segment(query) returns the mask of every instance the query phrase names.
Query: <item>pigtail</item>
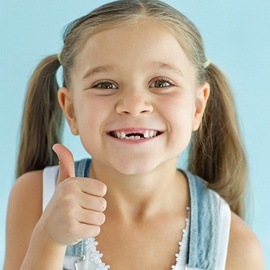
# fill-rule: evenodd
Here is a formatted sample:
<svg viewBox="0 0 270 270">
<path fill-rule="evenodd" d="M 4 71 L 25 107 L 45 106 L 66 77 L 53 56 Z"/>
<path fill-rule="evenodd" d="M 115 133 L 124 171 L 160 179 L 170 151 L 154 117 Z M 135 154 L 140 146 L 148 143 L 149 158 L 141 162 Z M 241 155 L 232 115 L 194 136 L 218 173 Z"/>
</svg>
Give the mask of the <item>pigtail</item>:
<svg viewBox="0 0 270 270">
<path fill-rule="evenodd" d="M 17 166 L 17 176 L 19 176 L 30 171 L 43 169 L 46 166 L 54 165 L 58 163 L 57 157 L 53 153 L 51 149 L 53 144 L 60 142 L 62 127 L 62 112 L 57 99 L 57 95 L 58 85 L 56 79 L 56 72 L 60 65 L 57 55 L 53 55 L 44 59 L 36 68 L 29 82 L 25 102 L 21 126 L 21 135 Z"/>
<path fill-rule="evenodd" d="M 240 135 L 234 100 L 228 84 L 222 73 L 215 65 L 211 64 L 207 69 L 207 74 L 211 89 L 210 95 L 202 123 L 199 130 L 194 134 L 190 149 L 189 162 L 189 170 L 193 173 L 199 175 L 209 183 L 209 187 L 219 193 L 227 202 L 235 213 L 242 217 L 244 216 L 244 201 L 247 178 L 247 163 L 242 141 Z"/>
</svg>

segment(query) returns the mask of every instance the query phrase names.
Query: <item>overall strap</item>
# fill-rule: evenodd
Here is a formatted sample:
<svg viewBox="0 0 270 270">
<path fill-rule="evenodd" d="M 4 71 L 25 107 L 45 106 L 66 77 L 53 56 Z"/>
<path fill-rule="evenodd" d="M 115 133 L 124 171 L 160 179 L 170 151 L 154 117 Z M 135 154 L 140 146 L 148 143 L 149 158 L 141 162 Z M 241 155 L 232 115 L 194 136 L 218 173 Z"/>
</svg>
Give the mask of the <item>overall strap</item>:
<svg viewBox="0 0 270 270">
<path fill-rule="evenodd" d="M 188 269 L 224 270 L 227 256 L 227 250 L 230 226 L 230 211 L 229 207 L 217 193 L 207 188 L 206 185 L 202 179 L 187 172 L 184 172 L 187 176 L 189 184 L 191 201 L 190 226 L 190 230 L 188 260 Z"/>
</svg>

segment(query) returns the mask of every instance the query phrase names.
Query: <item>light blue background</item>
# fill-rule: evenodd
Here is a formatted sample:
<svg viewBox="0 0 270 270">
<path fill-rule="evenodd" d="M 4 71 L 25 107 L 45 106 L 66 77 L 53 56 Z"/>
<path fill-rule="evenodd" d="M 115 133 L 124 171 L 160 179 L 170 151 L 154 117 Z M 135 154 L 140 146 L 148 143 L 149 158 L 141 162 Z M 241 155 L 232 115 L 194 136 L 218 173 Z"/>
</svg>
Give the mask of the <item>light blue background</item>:
<svg viewBox="0 0 270 270">
<path fill-rule="evenodd" d="M 269 169 L 270 110 L 270 0 L 214 0 L 210 1 L 192 0 L 167 0 L 166 2 L 172 5 L 184 13 L 196 24 L 204 38 L 207 54 L 210 59 L 224 70 L 233 85 L 239 115 L 250 166 L 250 179 L 249 224 L 262 243 L 266 259 L 266 269 L 270 269 L 270 192 Z M 27 81 L 33 69 L 43 57 L 49 54 L 59 53 L 62 45 L 61 39 L 63 27 L 72 20 L 86 13 L 95 7 L 109 1 L 55 0 L 38 1 L 30 0 L 0 0 L 0 107 L 0 147 L 1 151 L 0 164 L 0 197 L 1 201 L 0 218 L 0 268 L 3 262 L 5 235 L 5 219 L 8 196 L 15 177 L 15 166 L 18 143 L 20 122 Z M 87 156 L 80 145 L 78 138 L 74 138 L 66 131 L 64 141 L 74 154 L 76 159 Z"/>
</svg>

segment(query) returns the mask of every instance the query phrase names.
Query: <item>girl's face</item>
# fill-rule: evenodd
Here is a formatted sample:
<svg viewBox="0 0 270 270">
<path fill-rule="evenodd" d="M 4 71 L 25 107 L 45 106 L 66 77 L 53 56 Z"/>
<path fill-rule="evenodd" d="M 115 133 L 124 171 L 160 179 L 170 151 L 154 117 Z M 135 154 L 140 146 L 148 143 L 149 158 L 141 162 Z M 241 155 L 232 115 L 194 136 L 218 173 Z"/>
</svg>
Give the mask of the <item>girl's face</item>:
<svg viewBox="0 0 270 270">
<path fill-rule="evenodd" d="M 194 69 L 174 36 L 164 27 L 148 20 L 134 25 L 128 25 L 103 31 L 94 35 L 88 40 L 83 49 L 77 57 L 71 80 L 71 89 L 62 88 L 59 92 L 59 100 L 73 133 L 79 135 L 84 146 L 95 162 L 112 168 L 123 174 L 138 174 L 150 172 L 160 166 L 171 164 L 175 166 L 178 156 L 182 153 L 189 143 L 192 131 L 196 130 L 199 126 L 209 93 L 209 84 L 198 86 L 196 82 Z"/>
</svg>

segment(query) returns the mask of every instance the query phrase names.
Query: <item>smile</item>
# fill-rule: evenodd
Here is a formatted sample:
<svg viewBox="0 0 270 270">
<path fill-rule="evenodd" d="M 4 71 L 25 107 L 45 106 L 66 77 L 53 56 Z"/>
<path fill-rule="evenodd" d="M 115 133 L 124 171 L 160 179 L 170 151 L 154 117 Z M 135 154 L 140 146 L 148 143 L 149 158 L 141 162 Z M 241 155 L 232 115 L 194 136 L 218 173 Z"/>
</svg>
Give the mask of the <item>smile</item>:
<svg viewBox="0 0 270 270">
<path fill-rule="evenodd" d="M 163 133 L 162 132 L 155 130 L 138 130 L 130 131 L 118 130 L 116 131 L 112 131 L 108 133 L 111 136 L 119 139 L 128 140 L 141 140 L 150 139 L 158 136 Z"/>
</svg>

